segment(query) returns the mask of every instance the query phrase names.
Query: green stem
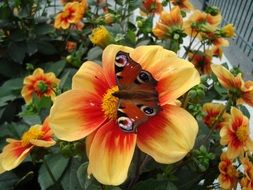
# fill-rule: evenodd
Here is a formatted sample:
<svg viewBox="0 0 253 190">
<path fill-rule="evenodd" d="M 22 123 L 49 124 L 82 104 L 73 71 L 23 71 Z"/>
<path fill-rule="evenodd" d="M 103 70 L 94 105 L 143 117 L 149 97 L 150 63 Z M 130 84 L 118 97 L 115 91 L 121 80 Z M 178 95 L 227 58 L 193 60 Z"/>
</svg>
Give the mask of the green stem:
<svg viewBox="0 0 253 190">
<path fill-rule="evenodd" d="M 53 182 L 56 186 L 58 190 L 64 190 L 60 183 L 58 183 L 53 174 L 44 156 L 43 160 L 43 164 L 44 162 L 45 167 L 49 174 Z"/>
<path fill-rule="evenodd" d="M 199 33 L 198 31 L 193 38 L 192 37 L 189 43 L 189 45 L 184 55 L 183 56 L 184 59 L 187 57 L 188 53 L 189 52 L 192 45 L 196 38 Z M 191 30 L 191 35 L 193 33 Z"/>
</svg>

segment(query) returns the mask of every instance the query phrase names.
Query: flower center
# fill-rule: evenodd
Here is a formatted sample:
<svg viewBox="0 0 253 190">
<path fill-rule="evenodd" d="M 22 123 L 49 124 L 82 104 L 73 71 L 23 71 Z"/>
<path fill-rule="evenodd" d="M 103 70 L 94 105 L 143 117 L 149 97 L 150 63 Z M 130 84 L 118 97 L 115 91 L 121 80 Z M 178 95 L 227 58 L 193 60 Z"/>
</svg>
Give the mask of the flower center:
<svg viewBox="0 0 253 190">
<path fill-rule="evenodd" d="M 38 92 L 45 93 L 48 89 L 47 83 L 46 85 L 45 82 L 41 80 L 39 81 L 38 81 L 36 85 Z"/>
<path fill-rule="evenodd" d="M 240 142 L 243 142 L 247 140 L 248 136 L 248 131 L 247 127 L 243 126 L 241 126 L 237 129 L 236 134 L 236 135 Z"/>
<path fill-rule="evenodd" d="M 26 145 L 30 144 L 30 140 L 34 139 L 38 139 L 43 136 L 44 132 L 40 130 L 41 129 L 35 126 L 32 127 L 26 132 L 22 135 L 22 140 L 21 138 L 22 144 L 22 146 L 26 146 Z"/>
<path fill-rule="evenodd" d="M 111 88 L 107 90 L 108 91 L 104 94 L 102 104 L 102 109 L 107 118 L 112 119 L 116 119 L 117 115 L 118 102 L 118 98 L 112 95 L 113 93 L 118 91 L 118 86 L 115 86 Z"/>
</svg>

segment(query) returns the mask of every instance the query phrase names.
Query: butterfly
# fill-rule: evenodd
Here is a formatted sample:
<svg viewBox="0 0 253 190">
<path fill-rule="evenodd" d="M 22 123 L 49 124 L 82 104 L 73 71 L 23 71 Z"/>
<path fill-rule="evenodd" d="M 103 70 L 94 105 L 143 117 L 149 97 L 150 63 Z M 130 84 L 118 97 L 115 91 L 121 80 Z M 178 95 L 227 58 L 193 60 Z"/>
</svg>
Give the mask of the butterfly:
<svg viewBox="0 0 253 190">
<path fill-rule="evenodd" d="M 141 65 L 133 60 L 127 52 L 119 51 L 115 57 L 115 69 L 116 81 L 119 89 L 120 90 L 111 94 L 119 99 L 117 113 L 117 124 L 122 131 L 127 132 L 132 132 L 137 133 L 138 126 L 147 121 L 151 117 L 155 116 L 160 110 L 157 89 L 156 91 L 157 82 L 154 78 L 151 73 L 147 71 L 142 69 Z"/>
</svg>

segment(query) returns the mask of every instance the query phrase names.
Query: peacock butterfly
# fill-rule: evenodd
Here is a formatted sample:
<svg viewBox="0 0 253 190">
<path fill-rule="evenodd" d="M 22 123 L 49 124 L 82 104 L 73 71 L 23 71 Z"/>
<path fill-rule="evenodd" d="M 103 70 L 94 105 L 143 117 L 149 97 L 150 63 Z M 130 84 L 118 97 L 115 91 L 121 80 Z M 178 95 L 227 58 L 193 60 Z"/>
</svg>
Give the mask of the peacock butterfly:
<svg viewBox="0 0 253 190">
<path fill-rule="evenodd" d="M 117 123 L 121 130 L 125 132 L 132 132 L 137 133 L 137 127 L 141 124 L 145 122 L 151 117 L 155 116 L 160 110 L 157 89 L 156 91 L 157 81 L 153 77 L 151 73 L 147 71 L 142 69 L 141 65 L 133 60 L 127 52 L 120 51 L 116 54 L 115 61 L 115 72 L 117 84 L 120 90 L 112 94 L 115 97 L 119 98 L 117 113 Z"/>
</svg>

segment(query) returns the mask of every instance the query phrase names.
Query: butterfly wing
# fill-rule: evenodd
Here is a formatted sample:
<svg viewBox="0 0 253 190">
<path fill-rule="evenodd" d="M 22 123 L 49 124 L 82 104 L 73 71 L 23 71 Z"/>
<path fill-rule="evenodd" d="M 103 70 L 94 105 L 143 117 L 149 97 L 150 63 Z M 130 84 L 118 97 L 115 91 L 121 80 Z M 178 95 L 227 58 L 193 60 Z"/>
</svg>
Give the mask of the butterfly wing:
<svg viewBox="0 0 253 190">
<path fill-rule="evenodd" d="M 115 94 L 119 99 L 119 103 L 117 115 L 117 121 L 118 125 L 123 131 L 130 132 L 136 132 L 138 126 L 147 121 L 151 117 L 157 114 L 160 109 L 159 105 L 158 96 L 156 88 L 157 81 L 153 77 L 151 73 L 142 69 L 141 65 L 136 62 L 130 58 L 129 54 L 121 51 L 117 53 L 115 60 L 115 70 L 117 81 L 119 87 L 119 91 Z"/>
</svg>

